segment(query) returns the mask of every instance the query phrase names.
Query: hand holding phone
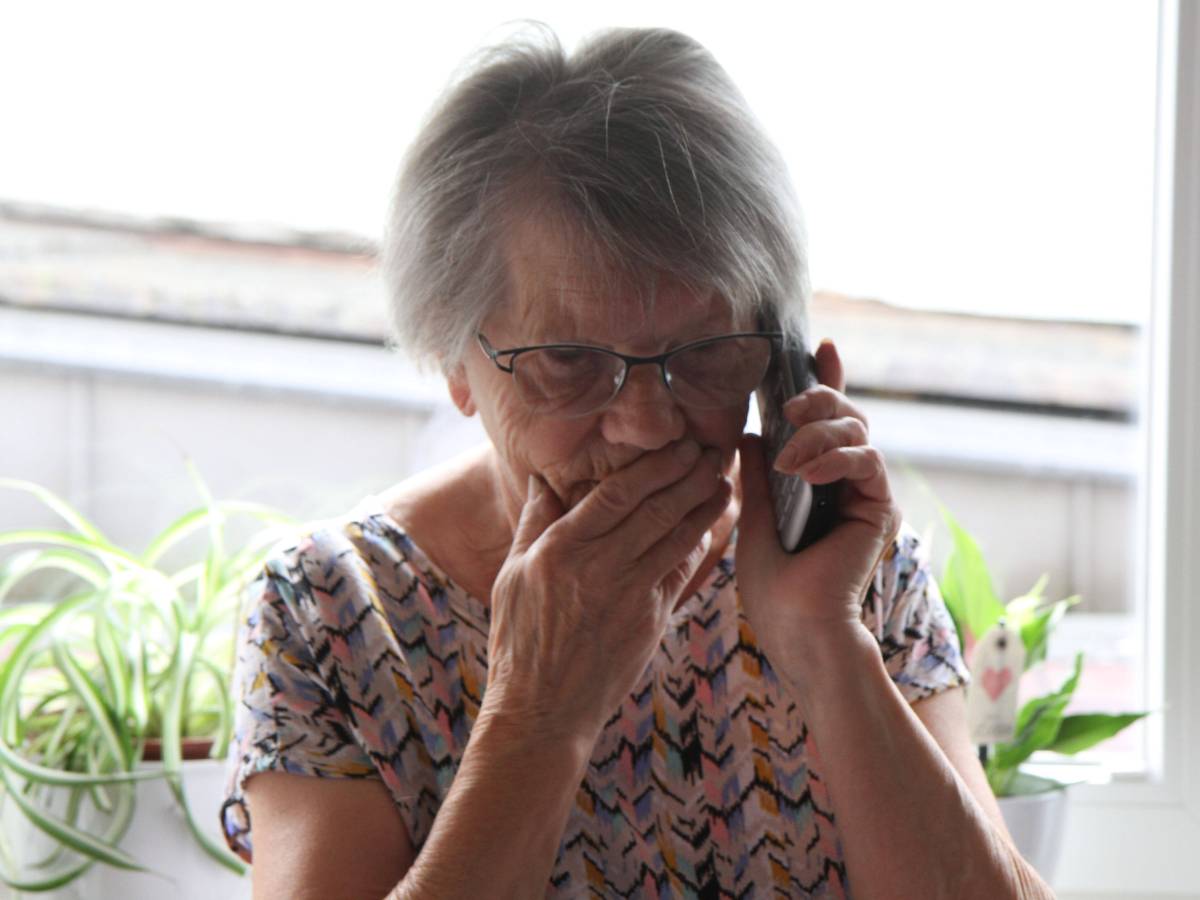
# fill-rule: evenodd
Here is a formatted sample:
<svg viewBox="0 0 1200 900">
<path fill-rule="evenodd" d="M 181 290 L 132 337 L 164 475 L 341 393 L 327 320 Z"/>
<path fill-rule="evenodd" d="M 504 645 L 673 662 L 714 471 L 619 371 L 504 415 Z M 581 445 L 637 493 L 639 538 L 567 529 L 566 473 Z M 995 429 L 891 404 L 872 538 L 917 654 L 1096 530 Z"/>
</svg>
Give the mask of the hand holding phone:
<svg viewBox="0 0 1200 900">
<path fill-rule="evenodd" d="M 836 516 L 835 499 L 839 482 L 813 486 L 798 476 L 774 470 L 774 461 L 796 431 L 782 412 L 783 403 L 817 383 L 815 359 L 805 346 L 802 336 L 785 330 L 779 354 L 775 354 L 767 374 L 757 392 L 762 431 L 769 471 L 769 485 L 781 544 L 788 553 L 795 553 L 819 539 L 831 529 Z"/>
</svg>

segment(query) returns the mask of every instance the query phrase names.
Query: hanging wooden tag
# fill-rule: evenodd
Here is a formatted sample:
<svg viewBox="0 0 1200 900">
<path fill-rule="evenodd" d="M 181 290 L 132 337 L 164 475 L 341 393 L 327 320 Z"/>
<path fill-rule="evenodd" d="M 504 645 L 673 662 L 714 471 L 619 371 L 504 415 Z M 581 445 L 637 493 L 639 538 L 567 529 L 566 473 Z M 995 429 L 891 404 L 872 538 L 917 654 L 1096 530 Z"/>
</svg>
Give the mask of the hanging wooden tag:
<svg viewBox="0 0 1200 900">
<path fill-rule="evenodd" d="M 1009 626 L 1002 617 L 975 645 L 969 665 L 972 677 L 966 694 L 968 728 L 973 744 L 988 744 L 1011 741 L 1015 736 L 1018 696 L 1018 684 L 1024 667 L 1025 649 L 1018 629 Z"/>
</svg>

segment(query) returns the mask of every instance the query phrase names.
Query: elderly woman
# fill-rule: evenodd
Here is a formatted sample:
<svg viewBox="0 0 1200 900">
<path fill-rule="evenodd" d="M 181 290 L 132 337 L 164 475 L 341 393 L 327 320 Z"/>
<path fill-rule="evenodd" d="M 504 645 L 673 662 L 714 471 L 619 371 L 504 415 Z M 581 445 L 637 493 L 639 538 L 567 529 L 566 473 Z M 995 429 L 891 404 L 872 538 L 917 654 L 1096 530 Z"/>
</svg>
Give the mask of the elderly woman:
<svg viewBox="0 0 1200 900">
<path fill-rule="evenodd" d="M 457 409 L 480 417 L 491 442 L 406 481 L 277 548 L 254 589 L 239 641 L 240 710 L 222 819 L 228 844 L 254 865 L 255 897 L 456 898 L 559 896 L 997 898 L 1051 895 L 1013 847 L 965 730 L 963 689 L 970 679 L 927 563 L 897 507 L 862 413 L 844 394 L 844 373 L 832 342 L 815 352 L 819 382 L 784 407 L 797 431 L 776 466 L 816 484 L 840 482 L 835 526 L 797 554 L 784 553 L 776 534 L 761 440 L 743 433 L 750 398 L 778 347 L 762 322 L 803 330 L 808 286 L 802 234 L 785 167 L 722 69 L 698 43 L 670 30 L 604 32 L 568 58 L 552 37 L 510 43 L 489 52 L 437 107 L 407 159 L 398 186 L 386 255 L 397 334 L 415 354 L 440 366 Z"/>
</svg>

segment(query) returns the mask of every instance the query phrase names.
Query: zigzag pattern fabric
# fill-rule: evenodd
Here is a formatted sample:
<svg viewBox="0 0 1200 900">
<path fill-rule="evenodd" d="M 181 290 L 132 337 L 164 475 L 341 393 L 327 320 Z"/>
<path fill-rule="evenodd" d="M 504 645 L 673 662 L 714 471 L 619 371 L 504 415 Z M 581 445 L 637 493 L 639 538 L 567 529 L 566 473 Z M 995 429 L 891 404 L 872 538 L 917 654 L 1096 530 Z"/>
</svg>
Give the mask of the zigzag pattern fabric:
<svg viewBox="0 0 1200 900">
<path fill-rule="evenodd" d="M 819 740 L 806 727 L 804 713 L 775 676 L 740 608 L 732 545 L 705 585 L 676 611 L 644 678 L 611 717 L 596 744 L 561 841 L 546 897 L 708 898 L 851 897 L 833 803 L 825 786 Z M 392 518 L 367 506 L 276 547 L 248 594 L 238 641 L 236 734 L 230 751 L 221 821 L 229 847 L 252 863 L 251 823 L 243 794 L 244 780 L 257 771 L 276 770 L 318 777 L 381 778 L 394 798 L 416 848 L 423 844 L 460 763 L 486 688 L 489 609 L 441 573 Z M 863 621 L 876 637 L 891 678 L 909 702 L 970 681 L 951 621 L 915 532 L 907 524 L 881 563 L 864 604 Z"/>
</svg>

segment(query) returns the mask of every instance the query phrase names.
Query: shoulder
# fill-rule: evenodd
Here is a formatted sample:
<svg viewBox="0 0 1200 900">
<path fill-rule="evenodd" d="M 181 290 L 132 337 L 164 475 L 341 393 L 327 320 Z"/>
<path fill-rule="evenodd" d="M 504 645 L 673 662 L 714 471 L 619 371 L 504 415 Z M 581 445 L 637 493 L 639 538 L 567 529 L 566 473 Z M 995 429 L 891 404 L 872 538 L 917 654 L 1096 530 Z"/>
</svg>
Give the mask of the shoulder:
<svg viewBox="0 0 1200 900">
<path fill-rule="evenodd" d="M 489 493 L 491 445 L 480 445 L 432 467 L 413 474 L 387 489 L 375 495 L 389 516 L 409 530 L 420 530 L 420 526 L 443 518 L 452 511 Z"/>
<path fill-rule="evenodd" d="M 884 550 L 870 584 L 863 605 L 863 620 L 877 637 L 882 638 L 887 624 L 903 633 L 904 629 L 912 625 L 911 618 L 924 603 L 920 601 L 934 597 L 940 600 L 931 565 L 929 543 L 906 520 L 889 546 Z"/>
<path fill-rule="evenodd" d="M 906 521 L 902 521 L 900 530 L 882 556 L 879 569 L 886 573 L 891 573 L 897 581 L 906 583 L 919 573 L 928 573 L 930 568 L 929 542 L 924 538 Z"/>
</svg>

